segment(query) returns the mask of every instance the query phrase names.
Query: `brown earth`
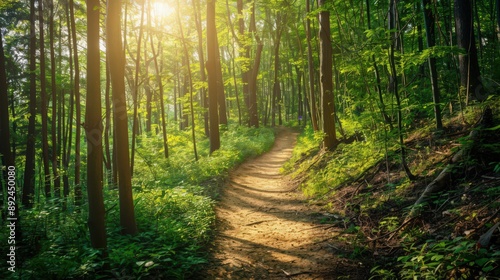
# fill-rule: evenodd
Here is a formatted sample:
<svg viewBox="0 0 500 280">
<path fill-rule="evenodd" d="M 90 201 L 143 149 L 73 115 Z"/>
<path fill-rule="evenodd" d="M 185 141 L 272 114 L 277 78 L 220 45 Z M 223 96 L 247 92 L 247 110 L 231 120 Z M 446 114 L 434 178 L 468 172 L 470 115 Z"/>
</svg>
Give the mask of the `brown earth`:
<svg viewBox="0 0 500 280">
<path fill-rule="evenodd" d="M 342 234 L 342 230 L 330 224 L 321 224 L 328 216 L 322 213 L 319 206 L 308 203 L 292 181 L 280 173 L 280 167 L 290 158 L 298 133 L 288 128 L 279 128 L 273 148 L 267 153 L 257 158 L 249 160 L 231 173 L 229 179 L 224 187 L 216 210 L 217 216 L 217 231 L 212 252 L 212 260 L 201 278 L 208 279 L 337 279 L 341 278 L 362 279 L 366 277 L 366 268 L 364 264 L 355 262 L 343 257 L 350 254 L 344 245 L 332 240 Z"/>
</svg>

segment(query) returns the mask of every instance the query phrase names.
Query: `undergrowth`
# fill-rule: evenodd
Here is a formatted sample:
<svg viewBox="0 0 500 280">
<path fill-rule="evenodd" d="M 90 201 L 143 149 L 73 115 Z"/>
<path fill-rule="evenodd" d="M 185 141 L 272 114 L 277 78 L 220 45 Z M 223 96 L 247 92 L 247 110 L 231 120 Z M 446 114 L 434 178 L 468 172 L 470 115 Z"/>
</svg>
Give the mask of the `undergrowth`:
<svg viewBox="0 0 500 280">
<path fill-rule="evenodd" d="M 496 98 L 480 108 L 474 107 L 463 114 L 446 118 L 444 132 L 435 132 L 432 121 L 424 120 L 405 134 L 405 142 L 409 167 L 419 178 L 415 181 L 409 181 L 401 167 L 400 150 L 396 136 L 387 131 L 363 129 L 365 140 L 346 145 L 342 143 L 334 152 L 326 152 L 320 149 L 321 135 L 315 134 L 310 127 L 306 127 L 300 136 L 291 159 L 284 167 L 284 171 L 290 174 L 299 183 L 302 190 L 315 204 L 324 206 L 323 211 L 342 217 L 344 222 L 335 224 L 335 228 L 343 233 L 331 241 L 348 248 L 342 257 L 363 265 L 367 278 L 374 279 L 500 279 L 500 259 L 498 229 L 494 232 L 491 242 L 486 248 L 478 246 L 478 239 L 500 220 L 498 216 L 500 204 L 500 165 L 498 161 L 500 151 L 498 118 L 493 127 L 480 131 L 481 141 L 474 140 L 468 135 L 478 121 L 484 108 L 489 105 L 497 116 L 499 102 Z M 452 185 L 437 193 L 432 194 L 422 206 L 421 216 L 409 220 L 405 219 L 409 210 L 423 190 L 447 165 L 454 154 L 463 149 L 468 155 L 456 165 L 457 170 L 452 173 Z"/>
<path fill-rule="evenodd" d="M 118 192 L 113 186 L 105 186 L 104 190 L 107 227 L 108 257 L 101 256 L 99 251 L 91 248 L 87 225 L 87 206 L 64 205 L 61 201 L 42 201 L 32 209 L 20 211 L 20 236 L 15 236 L 19 241 L 17 253 L 16 273 L 10 273 L 2 261 L 0 279 L 11 279 L 186 279 L 196 273 L 207 260 L 206 248 L 212 237 L 212 231 L 215 218 L 214 207 L 218 187 L 214 185 L 222 180 L 230 169 L 247 158 L 258 155 L 269 149 L 274 141 L 274 131 L 267 128 L 249 128 L 237 126 L 231 126 L 221 132 L 221 149 L 208 156 L 208 140 L 199 139 L 199 160 L 195 161 L 192 152 L 192 143 L 188 132 L 177 131 L 170 135 L 169 143 L 172 150 L 170 159 L 162 159 L 163 149 L 161 137 L 157 135 L 141 136 L 138 141 L 133 184 L 135 212 L 139 233 L 134 236 L 120 235 Z M 9 233 L 7 226 L 0 229 L 0 240 L 6 240 Z M 5 247 L 8 242 L 2 242 L 2 252 L 7 251 Z"/>
</svg>

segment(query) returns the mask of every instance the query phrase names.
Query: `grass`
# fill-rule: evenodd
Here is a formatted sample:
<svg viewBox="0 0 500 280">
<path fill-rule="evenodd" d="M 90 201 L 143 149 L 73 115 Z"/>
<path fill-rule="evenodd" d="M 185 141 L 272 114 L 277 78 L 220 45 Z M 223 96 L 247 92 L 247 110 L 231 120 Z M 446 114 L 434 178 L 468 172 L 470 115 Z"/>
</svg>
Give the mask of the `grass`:
<svg viewBox="0 0 500 280">
<path fill-rule="evenodd" d="M 78 207 L 71 205 L 65 211 L 59 201 L 42 201 L 30 210 L 20 210 L 20 231 L 24 235 L 18 238 L 20 245 L 17 251 L 18 261 L 15 274 L 7 274 L 6 263 L 1 264 L 0 279 L 186 279 L 194 275 L 207 260 L 206 246 L 210 243 L 215 219 L 214 206 L 217 195 L 217 183 L 222 181 L 230 169 L 247 158 L 263 153 L 271 147 L 274 141 L 274 131 L 268 128 L 255 129 L 230 125 L 227 129 L 221 131 L 221 149 L 208 156 L 208 141 L 200 137 L 198 145 L 200 158 L 195 162 L 189 131 L 174 131 L 169 139 L 171 151 L 169 160 L 161 158 L 163 146 L 159 135 L 141 136 L 138 142 L 133 183 L 135 211 L 139 232 L 136 236 L 125 236 L 120 234 L 118 198 L 118 191 L 105 185 L 104 190 L 107 227 L 108 257 L 101 256 L 99 251 L 91 248 L 86 221 L 87 217 L 87 204 Z M 8 227 L 0 229 L 0 240 L 7 240 Z M 0 249 L 7 251 L 5 241 Z"/>
</svg>

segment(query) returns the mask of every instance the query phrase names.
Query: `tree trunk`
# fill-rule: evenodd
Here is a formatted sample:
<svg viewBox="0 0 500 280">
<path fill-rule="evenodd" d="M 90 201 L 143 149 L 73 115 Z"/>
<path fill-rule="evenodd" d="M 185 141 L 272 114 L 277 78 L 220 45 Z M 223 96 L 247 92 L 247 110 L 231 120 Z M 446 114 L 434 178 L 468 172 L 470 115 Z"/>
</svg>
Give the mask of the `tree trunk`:
<svg viewBox="0 0 500 280">
<path fill-rule="evenodd" d="M 100 79 L 100 65 L 99 32 L 100 0 L 87 0 L 87 91 L 85 121 L 85 127 L 87 142 L 87 188 L 89 208 L 88 224 L 91 242 L 93 248 L 106 250 L 107 245 L 105 219 L 105 210 L 103 196 L 103 164 L 101 106 Z"/>
<path fill-rule="evenodd" d="M 333 90 L 332 70 L 333 66 L 331 38 L 330 35 L 330 27 L 329 12 L 325 7 L 319 14 L 319 21 L 320 29 L 319 27 L 320 50 L 320 74 L 321 96 L 323 123 L 323 131 L 325 135 L 323 139 L 323 147 L 329 150 L 333 150 L 338 146 L 338 141 L 336 137 L 335 120 L 335 110 Z M 323 8 L 326 0 L 318 0 L 318 7 Z"/>
<path fill-rule="evenodd" d="M 195 0 L 197 1 L 193 1 L 193 7 L 195 18 L 196 29 L 198 34 L 198 51 L 200 71 L 200 79 L 203 84 L 205 84 L 207 80 L 206 76 L 205 67 L 205 61 L 203 49 L 204 49 L 203 42 L 203 32 L 201 22 L 200 10 L 200 5 L 199 0 Z M 208 104 L 208 100 L 206 88 L 204 85 L 200 90 L 201 98 L 202 105 L 205 110 L 203 114 L 204 121 L 204 125 L 205 133 L 206 137 L 209 137 L 209 133 L 210 129 L 209 127 Z"/>
<path fill-rule="evenodd" d="M 144 1 L 142 1 L 141 8 L 141 16 L 139 28 L 139 35 L 137 45 L 137 50 L 135 62 L 136 62 L 135 68 L 135 72 L 133 92 L 133 97 L 134 105 L 133 116 L 132 137 L 131 142 L 132 140 L 131 155 L 131 162 L 130 166 L 131 170 L 131 175 L 133 176 L 135 158 L 135 154 L 136 140 L 138 128 L 138 110 L 139 102 L 138 98 L 139 88 L 139 78 L 141 62 L 141 50 L 144 25 L 144 18 L 145 8 Z"/>
<path fill-rule="evenodd" d="M 216 37 L 217 35 L 215 17 L 215 0 L 207 0 L 207 62 L 206 64 L 208 76 L 208 85 L 209 107 L 210 135 L 210 154 L 219 149 L 220 147 L 220 141 L 217 99 L 217 66 L 216 59 L 218 58 L 217 53 L 217 49 L 218 49 Z"/>
<path fill-rule="evenodd" d="M 57 99 L 56 70 L 56 63 L 55 54 L 54 39 L 55 35 L 54 28 L 54 5 L 53 0 L 51 0 L 49 4 L 50 6 L 49 29 L 50 49 L 51 73 L 51 95 L 52 103 L 51 126 L 51 140 L 52 144 L 51 159 L 52 173 L 54 184 L 54 194 L 56 198 L 60 198 L 60 180 L 58 172 L 58 157 L 59 143 L 57 140 L 57 123 L 56 125 L 57 108 L 58 104 Z"/>
<path fill-rule="evenodd" d="M 473 24 L 471 0 L 455 0 L 455 6 L 454 11 L 457 42 L 458 47 L 465 50 L 466 54 L 459 54 L 459 65 L 461 89 L 466 93 L 467 105 L 469 98 L 474 98 L 480 101 L 484 101 L 487 97 L 487 93 L 482 85 L 476 45 Z"/>
<path fill-rule="evenodd" d="M 439 130 L 442 130 L 442 125 L 440 105 L 440 94 L 438 82 L 438 74 L 436 68 L 436 58 L 429 56 L 428 61 L 430 72 L 430 76 L 431 80 L 432 90 L 434 105 L 434 112 L 436 124 L 436 128 Z M 422 4 L 424 12 L 424 17 L 426 30 L 427 46 L 429 48 L 435 47 L 435 27 L 434 14 L 431 5 L 430 0 L 422 0 Z"/>
<path fill-rule="evenodd" d="M 120 213 L 120 224 L 122 228 L 122 233 L 133 235 L 137 234 L 137 227 L 135 218 L 132 191 L 130 167 L 127 115 L 127 110 L 125 94 L 125 86 L 124 75 L 125 69 L 124 52 L 122 48 L 121 21 L 121 2 L 117 1 L 110 1 L 107 3 L 106 24 L 106 40 L 112 86 L 112 91 L 115 131 L 116 136 L 115 141 L 117 157 L 119 191 Z"/>
<path fill-rule="evenodd" d="M 319 131 L 317 116 L 318 116 L 317 111 L 315 94 L 314 69 L 314 65 L 312 51 L 312 46 L 311 41 L 312 39 L 310 23 L 310 19 L 308 17 L 306 20 L 306 27 L 307 47 L 308 67 L 309 89 L 309 103 L 311 118 L 311 122 L 313 131 Z M 311 10 L 310 5 L 310 0 L 306 0 L 306 13 L 310 13 Z"/>
<path fill-rule="evenodd" d="M 5 190 L 8 191 L 13 187 L 8 185 L 8 171 L 15 170 L 15 165 L 10 143 L 10 130 L 8 92 L 7 86 L 6 65 L 3 43 L 2 32 L 0 32 L 0 152 L 2 160 L 0 163 L 0 167 L 2 170 L 3 181 L 6 186 Z M 4 188 L 0 183 L 0 209 L 4 210 Z M 5 217 L 3 211 L 0 214 L 1 217 Z M 14 184 L 14 190 L 17 191 Z"/>
<path fill-rule="evenodd" d="M 259 36 L 256 31 L 255 12 L 255 2 L 252 2 L 252 8 L 250 28 L 249 27 L 250 33 L 254 36 L 257 43 L 257 47 L 255 56 L 253 64 L 250 71 L 250 76 L 248 80 L 249 109 L 249 116 L 250 120 L 249 122 L 249 126 L 258 128 L 259 126 L 258 112 L 257 95 L 257 78 L 260 65 L 262 50 L 263 52 L 263 44 Z"/>
<path fill-rule="evenodd" d="M 82 191 L 80 182 L 81 158 L 80 152 L 81 124 L 81 115 L 80 92 L 79 88 L 80 86 L 80 74 L 78 50 L 78 44 L 76 36 L 76 25 L 74 11 L 74 0 L 69 0 L 70 16 L 72 40 L 73 44 L 73 53 L 75 73 L 74 84 L 75 109 L 76 119 L 75 142 L 75 179 L 74 183 L 75 199 L 75 205 L 82 205 Z"/>
<path fill-rule="evenodd" d="M 51 197 L 50 162 L 49 157 L 48 134 L 48 100 L 46 87 L 45 42 L 44 28 L 43 1 L 39 1 L 38 4 L 39 33 L 40 34 L 39 41 L 39 45 L 40 57 L 39 61 L 40 75 L 40 83 L 41 113 L 41 122 L 42 154 L 42 158 L 44 174 L 44 192 L 46 197 L 49 198 Z"/>
<path fill-rule="evenodd" d="M 160 70 L 159 68 L 157 56 L 158 56 L 155 52 L 155 51 L 152 34 L 150 32 L 150 40 L 153 57 L 156 75 L 156 77 L 159 89 L 159 97 L 160 107 L 161 121 L 163 141 L 164 155 L 165 158 L 169 158 L 168 140 L 167 136 L 166 125 L 165 108 L 163 99 L 164 97 L 164 93 Z M 175 103 L 174 101 L 174 106 L 176 107 Z"/>
<path fill-rule="evenodd" d="M 196 143 L 195 130 L 195 120 L 194 116 L 193 95 L 193 84 L 190 65 L 188 49 L 186 43 L 184 36 L 182 25 L 180 17 L 180 8 L 179 1 L 177 0 L 177 19 L 180 30 L 181 41 L 182 41 L 185 59 L 186 61 L 188 81 L 189 83 L 190 105 L 191 119 L 191 128 L 194 154 L 196 162 L 198 160 L 198 156 Z"/>
<path fill-rule="evenodd" d="M 406 159 L 406 149 L 404 144 L 402 128 L 402 117 L 400 97 L 399 93 L 398 84 L 398 79 L 396 69 L 395 52 L 397 40 L 397 32 L 391 32 L 391 43 L 389 51 L 389 59 L 391 74 L 390 81 L 391 79 L 391 85 L 390 87 L 392 90 L 396 100 L 397 111 L 398 131 L 400 146 L 402 165 L 409 179 L 413 181 L 417 178 L 412 174 L 407 164 Z M 389 17 L 389 30 L 394 30 L 396 27 L 396 0 L 390 0 Z"/>
<path fill-rule="evenodd" d="M 219 45 L 217 36 L 215 39 L 217 41 L 216 45 L 217 45 L 216 53 L 217 57 L 216 59 L 217 89 L 218 108 L 219 116 L 219 123 L 223 125 L 227 126 L 228 122 L 227 114 L 226 101 L 224 90 L 224 86 L 222 70 L 221 62 Z"/>
<path fill-rule="evenodd" d="M 30 32 L 29 55 L 29 79 L 30 83 L 29 98 L 29 117 L 25 165 L 22 198 L 22 205 L 27 208 L 31 208 L 34 202 L 35 188 L 35 128 L 36 106 L 37 101 L 36 98 L 36 46 L 35 11 L 35 0 L 30 0 Z"/>
</svg>

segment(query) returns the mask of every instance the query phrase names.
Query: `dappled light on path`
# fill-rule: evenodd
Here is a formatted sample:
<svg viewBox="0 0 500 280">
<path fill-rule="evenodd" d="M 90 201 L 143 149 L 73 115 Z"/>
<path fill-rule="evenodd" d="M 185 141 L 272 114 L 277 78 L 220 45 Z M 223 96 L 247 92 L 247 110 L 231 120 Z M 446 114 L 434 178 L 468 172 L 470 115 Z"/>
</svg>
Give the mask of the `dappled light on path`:
<svg viewBox="0 0 500 280">
<path fill-rule="evenodd" d="M 321 210 L 307 204 L 294 184 L 279 172 L 280 168 L 290 157 L 298 133 L 282 127 L 279 132 L 272 150 L 257 158 L 244 163 L 232 173 L 225 187 L 217 209 L 218 224 L 216 238 L 213 251 L 213 262 L 206 271 L 205 279 L 291 279 L 336 279 L 336 267 L 341 266 L 345 267 L 352 266 L 336 256 L 334 246 L 328 243 L 339 231 L 327 230 L 311 218 Z"/>
</svg>

